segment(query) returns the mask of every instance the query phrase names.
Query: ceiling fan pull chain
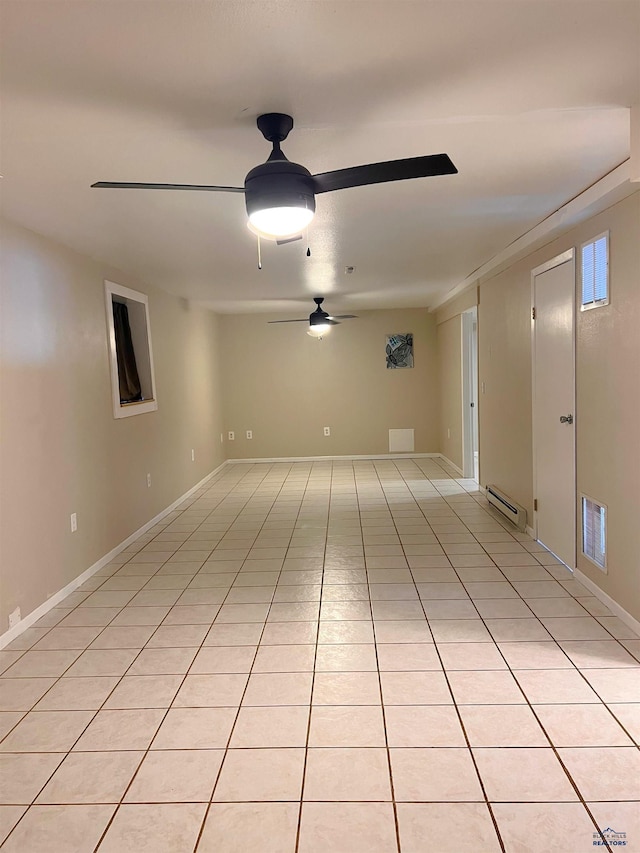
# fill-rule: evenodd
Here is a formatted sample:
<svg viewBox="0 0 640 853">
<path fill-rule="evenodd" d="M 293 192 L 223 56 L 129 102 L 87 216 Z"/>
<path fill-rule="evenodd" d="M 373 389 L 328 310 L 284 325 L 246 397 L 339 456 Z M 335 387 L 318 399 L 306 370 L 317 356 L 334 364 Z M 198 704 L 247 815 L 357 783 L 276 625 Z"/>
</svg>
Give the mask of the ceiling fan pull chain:
<svg viewBox="0 0 640 853">
<path fill-rule="evenodd" d="M 311 253 L 309 245 L 309 231 L 307 227 L 306 232 L 306 238 L 307 246 L 306 255 L 307 257 L 311 257 Z"/>
<path fill-rule="evenodd" d="M 257 241 L 258 263 L 258 269 L 260 270 L 262 269 L 261 252 L 261 239 L 259 235 L 257 237 Z"/>
</svg>

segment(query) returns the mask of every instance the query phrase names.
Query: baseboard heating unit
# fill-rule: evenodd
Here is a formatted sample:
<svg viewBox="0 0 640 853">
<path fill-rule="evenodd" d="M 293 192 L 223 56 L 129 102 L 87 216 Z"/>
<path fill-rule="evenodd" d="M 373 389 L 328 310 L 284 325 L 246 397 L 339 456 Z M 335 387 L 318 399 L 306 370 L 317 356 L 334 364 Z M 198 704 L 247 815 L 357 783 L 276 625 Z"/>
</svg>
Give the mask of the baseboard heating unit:
<svg viewBox="0 0 640 853">
<path fill-rule="evenodd" d="M 486 495 L 489 502 L 497 509 L 522 532 L 526 531 L 527 514 L 525 509 L 517 504 L 510 498 L 493 485 L 486 486 Z"/>
</svg>

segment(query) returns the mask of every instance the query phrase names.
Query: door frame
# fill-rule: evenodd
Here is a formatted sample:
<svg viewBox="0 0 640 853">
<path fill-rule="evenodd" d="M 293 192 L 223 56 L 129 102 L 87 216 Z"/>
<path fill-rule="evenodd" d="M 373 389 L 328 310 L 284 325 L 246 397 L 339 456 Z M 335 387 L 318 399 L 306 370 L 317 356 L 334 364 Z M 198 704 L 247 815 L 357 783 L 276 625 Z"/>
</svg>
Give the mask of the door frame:
<svg viewBox="0 0 640 853">
<path fill-rule="evenodd" d="M 571 264 L 573 282 L 572 297 L 572 405 L 574 420 L 573 477 L 573 493 L 574 497 L 571 516 L 573 524 L 573 565 L 568 567 L 573 571 L 577 564 L 577 452 L 576 378 L 576 251 L 573 247 L 531 270 L 531 310 L 530 314 L 531 332 L 531 352 L 532 386 L 531 390 L 532 408 L 533 491 L 534 501 L 537 493 L 537 447 L 535 423 L 536 351 L 536 340 L 534 315 L 535 301 L 535 280 L 537 276 L 566 263 Z M 534 538 L 538 541 L 538 514 L 534 508 L 532 526 Z"/>
<path fill-rule="evenodd" d="M 463 477 L 474 479 L 474 432 L 476 433 L 476 440 L 477 446 L 475 450 L 479 452 L 478 382 L 478 354 L 477 350 L 478 338 L 477 328 L 478 318 L 477 305 L 461 313 L 461 359 L 462 381 L 462 441 Z M 476 325 L 475 344 L 476 348 L 475 359 L 472 351 L 473 333 L 473 325 L 474 321 Z M 478 428 L 474 428 L 474 417 Z M 473 410 L 471 406 L 472 399 L 474 403 Z M 473 395 L 474 383 L 476 392 Z"/>
</svg>

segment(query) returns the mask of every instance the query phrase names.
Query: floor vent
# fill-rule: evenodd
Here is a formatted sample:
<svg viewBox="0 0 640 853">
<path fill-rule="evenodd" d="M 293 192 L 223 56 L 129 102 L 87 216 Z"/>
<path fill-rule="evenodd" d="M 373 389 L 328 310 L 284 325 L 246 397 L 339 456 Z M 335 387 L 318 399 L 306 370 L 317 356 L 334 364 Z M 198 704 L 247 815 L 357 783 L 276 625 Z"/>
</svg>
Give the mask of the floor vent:
<svg viewBox="0 0 640 853">
<path fill-rule="evenodd" d="M 527 515 L 526 510 L 513 501 L 495 486 L 490 485 L 486 487 L 486 494 L 489 501 L 496 508 L 521 531 L 525 531 L 526 527 Z"/>
<path fill-rule="evenodd" d="M 606 558 L 606 506 L 582 494 L 582 551 L 584 555 L 606 573 L 607 569 Z"/>
</svg>

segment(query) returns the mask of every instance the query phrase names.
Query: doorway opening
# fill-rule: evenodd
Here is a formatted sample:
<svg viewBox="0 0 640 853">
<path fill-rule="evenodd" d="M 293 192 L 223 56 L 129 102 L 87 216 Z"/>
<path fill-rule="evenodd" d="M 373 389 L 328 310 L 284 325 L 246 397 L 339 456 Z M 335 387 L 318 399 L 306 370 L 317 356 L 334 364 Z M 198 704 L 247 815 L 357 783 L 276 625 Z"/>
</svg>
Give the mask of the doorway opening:
<svg viewBox="0 0 640 853">
<path fill-rule="evenodd" d="M 476 306 L 462 313 L 462 403 L 463 457 L 463 477 L 479 481 L 479 445 L 478 412 L 478 327 L 477 307 Z"/>
</svg>

